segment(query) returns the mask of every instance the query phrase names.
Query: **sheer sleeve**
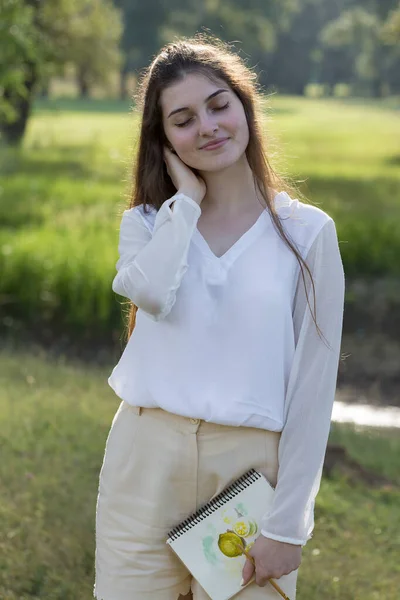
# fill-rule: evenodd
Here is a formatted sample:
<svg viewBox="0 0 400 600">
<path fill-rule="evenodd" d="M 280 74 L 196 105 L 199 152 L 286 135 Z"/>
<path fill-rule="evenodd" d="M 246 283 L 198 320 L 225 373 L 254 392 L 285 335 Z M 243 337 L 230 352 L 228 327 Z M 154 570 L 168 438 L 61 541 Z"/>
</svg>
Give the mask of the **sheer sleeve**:
<svg viewBox="0 0 400 600">
<path fill-rule="evenodd" d="M 163 203 L 156 216 L 152 232 L 140 213 L 134 209 L 124 211 L 120 226 L 119 249 L 119 258 L 116 264 L 117 273 L 112 283 L 112 288 L 114 292 L 129 299 L 155 321 L 162 319 L 169 313 L 176 299 L 176 291 L 188 267 L 187 257 L 191 238 L 201 212 L 199 204 L 189 197 L 181 193 L 178 193 Z M 170 206 L 174 201 L 173 211 Z"/>
<path fill-rule="evenodd" d="M 304 546 L 311 537 L 314 526 L 314 503 L 319 490 L 329 431 L 336 385 L 341 343 L 344 303 L 345 279 L 334 221 L 330 217 L 318 234 L 307 255 L 306 260 L 314 279 L 316 299 L 316 321 L 327 341 L 319 337 L 307 303 L 303 280 L 300 272 L 294 301 L 293 320 L 296 346 L 286 391 L 284 423 L 278 450 L 279 466 L 276 486 L 272 506 L 262 519 L 261 532 L 264 536 L 280 541 Z M 312 309 L 314 297 L 309 275 L 305 270 L 307 291 Z"/>
</svg>

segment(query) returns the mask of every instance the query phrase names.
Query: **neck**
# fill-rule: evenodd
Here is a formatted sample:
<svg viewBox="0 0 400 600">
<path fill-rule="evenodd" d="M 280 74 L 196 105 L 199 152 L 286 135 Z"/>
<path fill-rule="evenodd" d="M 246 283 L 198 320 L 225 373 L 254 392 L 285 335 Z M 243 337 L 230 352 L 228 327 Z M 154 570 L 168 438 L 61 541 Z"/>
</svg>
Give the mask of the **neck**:
<svg viewBox="0 0 400 600">
<path fill-rule="evenodd" d="M 235 214 L 243 211 L 256 203 L 260 204 L 260 200 L 257 198 L 255 185 L 252 172 L 249 165 L 245 153 L 236 163 L 222 170 L 214 171 L 199 171 L 200 176 L 205 180 L 207 190 L 201 205 L 202 210 L 212 211 L 214 213 Z"/>
</svg>

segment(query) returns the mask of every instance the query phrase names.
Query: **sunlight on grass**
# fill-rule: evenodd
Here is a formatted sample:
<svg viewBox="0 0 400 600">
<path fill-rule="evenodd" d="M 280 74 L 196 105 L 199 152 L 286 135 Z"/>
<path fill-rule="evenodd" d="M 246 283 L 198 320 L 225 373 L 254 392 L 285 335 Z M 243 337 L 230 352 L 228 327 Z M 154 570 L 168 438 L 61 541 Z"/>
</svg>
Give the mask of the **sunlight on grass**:
<svg viewBox="0 0 400 600">
<path fill-rule="evenodd" d="M 0 353 L 0 426 L 1 430 L 0 495 L 0 528 L 3 533 L 0 573 L 0 597 L 5 600 L 27 600 L 34 598 L 57 600 L 88 600 L 92 597 L 94 549 L 94 519 L 98 480 L 107 434 L 119 401 L 106 383 L 113 364 L 106 367 L 82 365 L 61 359 L 54 360 L 41 349 L 19 353 L 4 348 Z M 316 526 L 313 537 L 304 548 L 299 578 L 298 600 L 321 598 L 353 600 L 397 599 L 400 580 L 398 533 L 400 526 L 400 494 L 398 489 L 373 489 L 337 474 L 330 479 L 323 478 L 316 508 Z M 331 442 L 344 444 L 350 455 L 369 468 L 398 478 L 399 439 L 390 432 L 375 430 L 356 431 L 352 426 L 334 425 L 331 434 Z"/>
<path fill-rule="evenodd" d="M 128 103 L 99 101 L 91 104 L 93 112 L 86 110 L 84 102 L 38 102 L 21 152 L 0 152 L 0 287 L 8 324 L 31 325 L 32 319 L 79 329 L 85 321 L 110 332 L 120 327 L 120 306 L 111 288 L 118 256 L 118 235 L 121 213 L 127 207 L 132 158 L 138 132 L 138 117 L 131 114 Z M 346 277 L 399 276 L 400 270 L 400 202 L 399 195 L 400 173 L 400 123 L 396 111 L 374 104 L 272 96 L 265 114 L 265 133 L 274 162 L 295 179 L 306 181 L 300 187 L 311 202 L 335 218 Z"/>
</svg>

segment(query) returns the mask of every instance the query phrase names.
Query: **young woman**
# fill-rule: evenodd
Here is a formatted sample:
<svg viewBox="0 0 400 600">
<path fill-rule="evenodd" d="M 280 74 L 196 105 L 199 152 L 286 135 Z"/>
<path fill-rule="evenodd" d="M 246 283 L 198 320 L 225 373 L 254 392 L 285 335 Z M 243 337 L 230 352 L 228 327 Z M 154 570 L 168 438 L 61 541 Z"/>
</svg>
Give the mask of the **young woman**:
<svg viewBox="0 0 400 600">
<path fill-rule="evenodd" d="M 261 97 L 253 73 L 227 44 L 201 35 L 166 45 L 157 55 L 141 80 L 142 117 L 132 200 L 121 221 L 118 259 L 112 290 L 131 301 L 128 343 L 108 382 L 122 401 L 112 423 L 100 476 L 96 518 L 96 577 L 94 595 L 100 600 L 176 600 L 181 596 L 205 600 L 208 596 L 165 543 L 168 532 L 250 468 L 259 469 L 275 488 L 273 503 L 263 517 L 259 536 L 251 549 L 256 568 L 248 559 L 243 570 L 244 585 L 255 575 L 255 581 L 241 591 L 240 600 L 275 599 L 280 596 L 267 580 L 274 577 L 289 597 L 294 600 L 302 548 L 312 536 L 314 503 L 319 489 L 336 385 L 341 338 L 344 297 L 344 273 L 333 219 L 321 209 L 292 198 L 282 180 L 271 167 L 262 137 Z"/>
</svg>

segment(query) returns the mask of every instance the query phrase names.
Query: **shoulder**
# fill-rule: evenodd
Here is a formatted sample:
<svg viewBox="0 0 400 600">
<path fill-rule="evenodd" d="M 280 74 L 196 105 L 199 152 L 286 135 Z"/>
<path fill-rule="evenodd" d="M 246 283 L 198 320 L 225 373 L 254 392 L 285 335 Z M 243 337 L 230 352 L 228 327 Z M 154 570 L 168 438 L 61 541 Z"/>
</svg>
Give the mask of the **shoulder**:
<svg viewBox="0 0 400 600">
<path fill-rule="evenodd" d="M 320 208 L 314 205 L 301 202 L 300 200 L 291 198 L 287 192 L 278 192 L 274 199 L 275 206 L 279 215 L 283 218 L 287 218 L 296 221 L 302 221 L 305 223 L 311 223 L 316 225 L 320 224 L 322 225 L 332 219 L 330 215 Z"/>
<path fill-rule="evenodd" d="M 306 252 L 310 247 L 320 232 L 329 221 L 334 225 L 332 217 L 325 211 L 314 205 L 305 203 L 295 198 L 291 198 L 287 192 L 280 192 L 275 196 L 274 201 L 276 211 L 285 229 L 299 247 Z"/>
<path fill-rule="evenodd" d="M 140 204 L 140 205 L 124 210 L 122 214 L 122 222 L 130 223 L 132 224 L 135 222 L 145 226 L 151 231 L 153 230 L 155 218 L 157 213 L 156 209 L 148 204 L 145 211 L 144 204 Z"/>
</svg>

